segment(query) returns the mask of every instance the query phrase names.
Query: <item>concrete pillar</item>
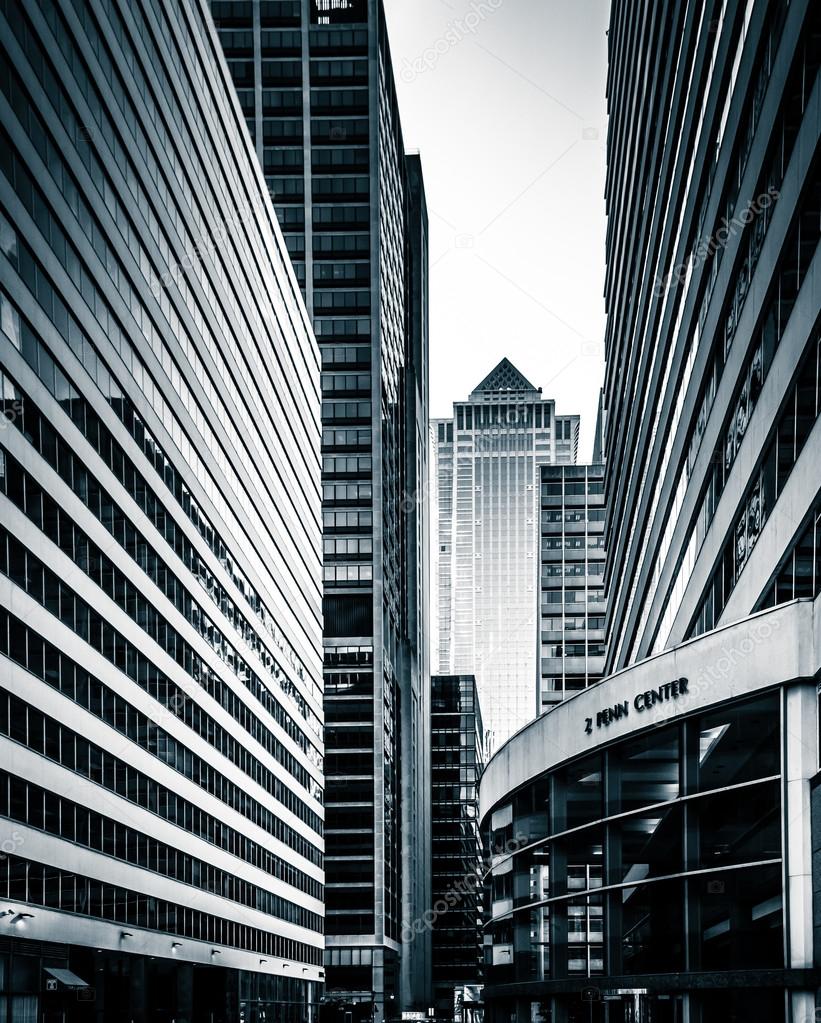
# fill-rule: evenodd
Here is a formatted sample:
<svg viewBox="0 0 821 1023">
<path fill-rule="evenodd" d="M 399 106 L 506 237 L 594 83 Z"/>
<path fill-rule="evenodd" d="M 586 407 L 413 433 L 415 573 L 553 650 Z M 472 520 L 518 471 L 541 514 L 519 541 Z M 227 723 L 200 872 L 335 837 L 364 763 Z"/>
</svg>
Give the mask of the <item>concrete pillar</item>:
<svg viewBox="0 0 821 1023">
<path fill-rule="evenodd" d="M 811 839 L 810 780 L 817 770 L 818 751 L 817 695 L 815 685 L 800 684 L 786 688 L 783 698 L 785 732 L 783 758 L 784 824 L 786 872 L 786 889 L 785 894 L 787 931 L 786 936 L 787 965 L 792 968 L 810 968 L 813 964 L 812 871 Z"/>
<path fill-rule="evenodd" d="M 815 685 L 798 684 L 784 689 L 783 698 L 784 735 L 783 742 L 783 778 L 785 858 L 785 938 L 786 966 L 793 968 L 811 968 L 813 964 L 812 859 L 810 779 L 818 770 L 818 699 Z M 809 1023 L 816 1019 L 814 991 L 794 990 L 789 993 L 788 1020 L 792 1023 Z"/>
<path fill-rule="evenodd" d="M 799 991 L 793 990 L 788 993 L 789 1008 L 788 1013 L 788 1023 L 813 1023 L 817 1020 L 814 994 L 810 991 Z"/>
</svg>

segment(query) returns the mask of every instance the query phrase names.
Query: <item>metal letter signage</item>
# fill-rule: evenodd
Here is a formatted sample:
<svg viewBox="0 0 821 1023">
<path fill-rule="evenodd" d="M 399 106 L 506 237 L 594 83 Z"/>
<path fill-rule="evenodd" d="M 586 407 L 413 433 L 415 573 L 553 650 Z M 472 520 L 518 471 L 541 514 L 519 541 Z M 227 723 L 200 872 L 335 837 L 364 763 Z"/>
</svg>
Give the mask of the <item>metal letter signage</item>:
<svg viewBox="0 0 821 1023">
<path fill-rule="evenodd" d="M 688 679 L 683 677 L 662 684 L 655 688 L 638 693 L 632 701 L 633 708 L 639 713 L 649 710 L 657 704 L 677 699 L 681 696 L 688 694 Z M 628 716 L 630 708 L 630 700 L 624 700 L 599 710 L 594 717 L 585 718 L 584 734 L 591 735 L 594 729 L 594 722 L 596 729 L 607 727 L 612 723 Z"/>
</svg>

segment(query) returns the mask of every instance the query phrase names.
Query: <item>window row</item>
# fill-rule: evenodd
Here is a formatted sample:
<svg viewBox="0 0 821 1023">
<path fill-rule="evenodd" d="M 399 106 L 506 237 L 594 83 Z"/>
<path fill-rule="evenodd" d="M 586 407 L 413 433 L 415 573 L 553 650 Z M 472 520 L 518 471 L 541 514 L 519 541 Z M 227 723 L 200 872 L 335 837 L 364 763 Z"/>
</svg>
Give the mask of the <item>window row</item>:
<svg viewBox="0 0 821 1023">
<path fill-rule="evenodd" d="M 343 392 L 369 392 L 371 387 L 371 378 L 369 373 L 362 373 L 356 374 L 323 372 L 321 376 L 321 385 L 323 394 L 336 391 Z"/>
<path fill-rule="evenodd" d="M 729 538 L 725 544 L 688 634 L 689 638 L 711 629 L 717 624 L 764 526 L 789 479 L 821 411 L 821 333 L 817 332 L 802 360 L 796 381 L 790 389 L 763 455 L 763 463 L 759 472 L 755 474 L 746 491 Z"/>
<path fill-rule="evenodd" d="M 333 532 L 337 532 L 345 530 L 371 530 L 373 522 L 371 511 L 336 511 L 324 510 L 323 515 L 323 530 L 326 536 Z"/>
<path fill-rule="evenodd" d="M 263 464 L 272 454 L 258 438 L 259 423 L 271 418 L 260 395 L 254 415 L 248 406 L 249 392 L 240 394 L 225 362 L 222 348 L 229 347 L 239 362 L 256 349 L 253 344 L 238 345 L 228 320 L 222 314 L 219 346 L 199 310 L 196 299 L 184 281 L 180 266 L 157 227 L 154 241 L 166 245 L 167 261 L 162 264 L 184 294 L 187 307 L 220 370 L 220 388 L 215 388 L 184 323 L 170 305 L 167 289 L 151 266 L 150 260 L 109 182 L 102 163 L 96 162 L 99 180 L 94 179 L 104 201 L 115 204 L 114 216 L 130 251 L 139 255 L 139 268 L 158 299 L 174 336 L 178 339 L 212 407 L 224 410 L 220 423 L 239 451 L 251 439 Z M 138 350 L 114 313 L 103 288 L 97 286 L 67 233 L 50 210 L 39 187 L 10 144 L 0 147 L 5 158 L 2 168 L 91 311 L 146 394 L 187 461 L 226 520 L 239 526 L 230 503 L 225 501 L 210 472 L 159 389 L 155 385 Z M 150 348 L 154 350 L 173 386 L 183 401 L 234 493 L 242 499 L 245 488 L 224 448 L 181 374 L 143 301 L 67 169 L 59 146 L 54 145 L 12 72 L 10 82 L 16 102 L 30 133 L 35 119 L 39 126 L 32 136 L 50 172 L 58 175 L 57 185 L 70 196 L 79 228 L 87 235 L 118 294 L 123 298 Z M 20 239 L 16 254 L 21 275 L 66 341 L 73 319 L 27 244 Z M 277 540 L 252 500 L 250 513 L 261 535 L 268 534 L 276 547 Z M 252 379 L 263 379 L 268 372 L 258 360 L 253 366 Z M 228 415 L 225 394 L 234 398 L 234 414 Z M 91 146 L 79 146 L 78 152 L 90 160 Z M 275 518 L 280 512 L 275 500 L 267 502 Z M 239 416 L 245 428 L 240 435 L 233 422 Z M 219 315 L 221 306 L 213 298 L 212 310 Z M 207 277 L 202 273 L 200 283 L 207 288 Z M 197 251 L 192 242 L 184 251 Z M 270 495 L 263 482 L 261 492 Z"/>
<path fill-rule="evenodd" d="M 50 433 L 51 444 L 45 446 L 54 467 L 108 531 L 296 743 L 316 766 L 321 766 L 321 754 L 294 721 L 167 565 L 52 427 L 41 421 L 42 433 Z M 0 493 L 5 493 L 28 517 L 184 668 L 204 676 L 211 670 L 140 592 L 128 576 L 118 569 L 10 453 L 0 448 Z M 191 544 L 164 510 L 154 505 L 156 525 L 165 527 L 166 536 L 224 614 L 258 642 L 259 637 L 197 555 Z M 211 686 L 222 693 L 221 703 L 273 755 L 291 771 L 292 756 L 223 682 Z M 307 772 L 302 776 L 293 771 L 305 788 L 310 786 Z M 21 399 L 18 407 L 23 414 L 28 407 L 28 399 Z M 23 429 L 32 417 L 23 415 Z"/>
<path fill-rule="evenodd" d="M 603 820 L 630 814 L 619 826 L 631 827 L 639 837 L 642 827 L 634 822 L 652 816 L 661 819 L 661 804 L 670 803 L 669 813 L 679 814 L 684 797 L 699 795 L 698 806 L 717 805 L 702 802 L 701 794 L 736 786 L 736 790 L 727 796 L 731 804 L 735 798 L 740 812 L 763 822 L 778 804 L 778 788 L 774 781 L 781 769 L 779 692 L 723 706 L 689 718 L 682 724 L 664 725 L 674 710 L 662 687 L 637 695 L 653 729 L 608 749 L 584 756 L 532 782 L 491 813 L 485 820 L 485 846 L 493 855 L 503 854 L 514 838 L 530 843 L 578 829 L 568 841 L 593 844 Z M 745 856 L 745 828 L 740 828 L 732 841 L 728 838 L 733 832 L 732 813 L 723 809 L 714 813 L 711 826 L 702 833 L 701 840 L 718 846 L 707 858 L 720 856 L 734 863 Z M 768 823 L 766 843 L 772 843 L 771 827 Z M 741 794 L 737 788 L 745 784 L 752 786 Z M 684 856 L 683 841 L 675 856 Z M 666 684 L 668 697 L 673 682 Z"/>
<path fill-rule="evenodd" d="M 588 587 L 586 591 L 573 589 L 560 590 L 556 589 L 547 589 L 542 591 L 541 598 L 543 605 L 572 604 L 599 603 L 605 600 L 604 589 L 597 587 Z"/>
<path fill-rule="evenodd" d="M 323 580 L 325 584 L 348 585 L 370 585 L 373 580 L 373 565 L 357 564 L 355 565 L 324 565 L 323 570 Z M 326 771 L 330 774 L 330 770 L 326 765 Z M 329 754 L 326 749 L 326 759 Z"/>
<path fill-rule="evenodd" d="M 324 474 L 347 475 L 361 475 L 370 476 L 372 472 L 372 456 L 326 456 L 322 459 Z"/>
<path fill-rule="evenodd" d="M 542 536 L 542 550 L 551 550 L 566 549 L 570 550 L 589 549 L 604 549 L 606 540 L 603 534 L 567 534 L 563 536 Z"/>
<path fill-rule="evenodd" d="M 274 773 L 221 726 L 181 687 L 174 683 L 134 644 L 127 639 L 6 530 L 0 526 L 0 571 L 117 668 L 158 700 L 163 693 L 173 705 L 180 704 L 183 712 L 179 715 L 186 725 L 317 833 L 321 833 L 321 818 Z M 321 799 L 321 787 L 233 692 L 187 644 L 177 644 L 174 632 L 155 611 L 151 621 L 149 606 L 124 575 L 119 574 L 119 587 L 110 594 L 123 608 L 189 674 L 193 681 L 234 716 L 238 723 L 264 746 L 271 745 L 270 754 L 280 761 L 294 780 L 310 788 L 314 798 Z M 112 583 L 118 574 L 112 571 L 108 577 Z M 106 580 L 100 576 L 100 585 L 106 588 Z"/>
<path fill-rule="evenodd" d="M 361 484 L 355 483 L 329 483 L 322 485 L 323 502 L 336 502 L 369 503 L 372 499 L 372 483 L 366 483 Z"/>
<path fill-rule="evenodd" d="M 320 948 L 241 923 L 228 917 L 219 917 L 186 907 L 13 855 L 9 855 L 0 860 L 0 898 L 105 920 L 268 955 L 317 966 L 322 966 L 324 951 Z"/>
<path fill-rule="evenodd" d="M 543 526 L 548 523 L 555 522 L 560 522 L 575 523 L 588 521 L 591 522 L 604 522 L 606 512 L 604 508 L 595 508 L 585 509 L 566 510 L 548 510 L 542 512 L 541 519 Z"/>
<path fill-rule="evenodd" d="M 605 644 L 598 642 L 589 642 L 585 643 L 550 643 L 542 645 L 542 656 L 546 658 L 569 657 L 603 657 L 606 652 Z"/>
<path fill-rule="evenodd" d="M 325 557 L 371 556 L 373 552 L 373 542 L 371 537 L 326 537 L 323 543 Z"/>
<path fill-rule="evenodd" d="M 322 916 L 209 863 L 157 840 L 147 834 L 7 772 L 0 770 L 0 816 L 108 855 L 286 921 L 322 933 Z"/>
<path fill-rule="evenodd" d="M 193 574 L 246 643 L 256 652 L 279 689 L 286 694 L 317 736 L 321 729 L 320 721 L 294 683 L 232 599 L 111 432 L 49 354 L 26 321 L 0 292 L 3 332 L 15 344 L 84 437 Z M 110 380 L 112 406 L 164 480 L 182 508 L 255 613 L 264 630 L 303 681 L 307 677 L 304 666 L 277 625 L 274 618 L 196 502 L 181 477 L 156 444 L 133 407 Z M 48 418 L 8 375 L 0 372 L 4 398 L 21 403 L 20 413 L 10 420 L 103 522 L 102 506 L 96 507 L 97 494 L 105 493 Z M 309 747 L 308 737 L 252 671 L 247 683 L 254 694 L 300 746 Z M 123 534 L 115 537 L 124 547 L 127 537 L 125 517 L 113 516 L 113 524 L 123 523 Z M 83 353 L 87 347 L 83 338 L 74 338 L 75 346 Z"/>
<path fill-rule="evenodd" d="M 320 849 L 296 830 L 172 736 L 146 715 L 139 711 L 14 616 L 0 610 L 0 652 L 46 682 L 133 742 L 292 848 L 297 853 L 316 862 L 321 855 Z M 42 715 L 38 716 L 30 733 L 24 706 L 19 720 L 12 718 L 10 733 L 8 721 L 4 730 L 13 738 L 54 759 L 54 748 L 51 753 L 44 747 Z M 194 724 L 197 705 L 183 693 L 169 689 L 159 690 L 159 678 L 155 697 L 160 703 L 167 696 L 165 710 L 157 717 L 180 718 Z M 0 713 L 8 708 L 1 702 Z M 83 762 L 88 762 L 88 751 Z"/>
<path fill-rule="evenodd" d="M 358 419 L 369 420 L 371 416 L 371 401 L 323 400 L 322 405 L 322 416 L 323 422 L 336 419 Z"/>
<path fill-rule="evenodd" d="M 99 159 L 89 141 L 106 141 L 113 157 L 113 165 L 128 169 L 128 185 L 134 197 L 134 204 L 127 202 L 129 209 L 139 207 L 162 254 L 164 267 L 177 265 L 173 253 L 143 189 L 142 183 L 126 150 L 122 146 L 97 92 L 92 83 L 59 14 L 50 3 L 42 2 L 42 6 L 54 29 L 67 61 L 76 60 L 77 80 L 88 100 L 100 130 L 88 138 L 87 115 L 77 117 L 64 89 L 51 69 L 49 58 L 21 18 L 14 23 L 14 28 L 31 58 L 32 64 L 70 137 L 80 140 L 77 152 L 86 165 L 103 200 L 109 208 L 130 251 L 140 251 L 140 266 L 143 270 L 143 252 L 130 220 L 105 170 L 107 158 Z M 74 211 L 82 230 L 91 233 L 90 239 L 96 250 L 107 245 L 105 238 L 64 163 L 59 145 L 55 147 L 27 96 L 12 76 L 11 87 L 15 91 L 13 104 L 50 172 L 58 174 L 57 183 Z M 160 176 L 157 161 L 152 159 L 146 140 L 134 118 L 133 111 L 124 99 L 125 92 L 109 62 L 102 65 L 115 89 L 115 95 L 123 110 L 127 124 L 160 193 L 163 206 L 163 224 L 170 216 L 183 240 L 182 249 L 187 252 L 194 251 L 193 240 L 208 236 L 208 227 L 202 222 L 197 205 L 188 210 L 197 222 L 197 229 L 189 236 L 190 219 L 180 217 L 168 194 L 164 179 Z M 214 296 L 210 281 L 196 260 L 190 270 L 198 274 L 218 321 L 220 346 L 209 332 L 195 299 L 185 283 L 180 280 L 179 285 L 185 292 L 186 308 L 192 315 L 221 371 L 223 388 L 237 397 L 236 388 L 223 366 L 222 351 L 227 345 L 238 359 L 241 353 L 220 305 Z M 190 361 L 199 360 L 174 309 L 169 307 L 167 294 L 163 291 L 158 297 L 171 324 L 173 335 L 183 343 Z M 128 339 L 123 339 L 117 322 L 109 318 L 108 326 L 109 334 L 118 346 L 128 345 L 127 365 L 134 363 L 142 375 L 144 368 Z M 233 310 L 241 323 L 252 313 L 247 301 L 241 304 L 228 285 L 233 285 L 223 270 L 221 277 L 225 294 L 232 302 Z M 172 377 L 176 369 L 169 361 L 167 349 L 161 349 L 152 323 L 144 315 L 141 326 L 151 334 L 148 339 Z M 185 387 L 181 393 L 200 430 L 209 428 Z M 175 154 L 170 147 L 162 155 L 162 168 L 169 166 L 181 177 Z M 203 372 L 197 376 L 211 397 L 218 401 L 209 378 Z M 37 207 L 41 229 L 51 215 L 41 200 Z M 28 179 L 21 195 L 24 200 L 40 192 Z M 206 189 L 183 190 L 183 195 L 212 198 Z M 224 219 L 224 207 L 211 204 L 219 222 Z M 102 264 L 111 271 L 119 264 L 106 257 Z M 55 250 L 58 254 L 67 247 L 63 234 Z M 193 461 L 202 477 L 202 466 L 195 451 Z M 87 27 L 99 44 L 96 26 L 92 23 Z M 100 315 L 105 303 L 98 298 L 96 315 Z M 200 106 L 192 108 L 196 120 L 201 116 Z M 253 354 L 253 346 L 245 345 L 242 352 Z M 206 489 L 214 490 L 210 479 L 204 479 Z M 4 89 L 9 87 L 9 79 L 4 77 L 2 83 Z M 213 269 L 219 272 L 221 264 L 215 261 Z M 245 406 L 239 403 L 240 414 L 245 415 Z M 115 24 L 119 15 L 112 11 Z M 258 316 L 254 320 L 262 331 Z M 253 421 L 248 421 L 249 431 L 254 425 Z M 149 389 L 147 379 L 143 388 Z"/>
<path fill-rule="evenodd" d="M 779 863 L 697 875 L 684 879 L 648 882 L 637 879 L 631 886 L 515 911 L 509 918 L 491 924 L 485 937 L 485 970 L 487 983 L 494 984 L 606 976 L 674 974 L 690 971 L 766 970 L 784 968 L 784 910 Z"/>
<path fill-rule="evenodd" d="M 304 872 L 202 809 L 69 728 L 9 693 L 0 689 L 0 733 L 110 791 L 297 888 L 317 897 L 316 881 Z M 316 866 L 322 866 L 323 856 L 321 852 L 278 818 L 271 816 L 271 826 L 258 825 Z M 77 668 L 78 686 L 88 688 L 88 676 Z M 57 683 L 65 686 L 67 694 L 72 699 L 72 689 L 64 672 Z M 56 671 L 50 668 L 48 678 L 55 679 Z"/>
<path fill-rule="evenodd" d="M 799 535 L 781 563 L 775 579 L 762 597 L 755 610 L 772 606 L 797 598 L 818 596 L 821 591 L 821 503 L 816 500 L 805 528 Z"/>
</svg>

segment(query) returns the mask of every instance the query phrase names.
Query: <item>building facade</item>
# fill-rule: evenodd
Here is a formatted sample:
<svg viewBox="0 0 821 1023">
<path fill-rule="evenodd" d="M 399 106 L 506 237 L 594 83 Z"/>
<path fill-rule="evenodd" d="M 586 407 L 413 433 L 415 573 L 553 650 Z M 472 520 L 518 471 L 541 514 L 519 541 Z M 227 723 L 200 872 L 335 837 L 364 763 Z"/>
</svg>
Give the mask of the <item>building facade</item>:
<svg viewBox="0 0 821 1023">
<path fill-rule="evenodd" d="M 417 783 L 426 773 L 429 672 L 427 666 L 427 530 L 424 501 L 427 485 L 427 222 L 420 159 L 405 155 L 383 8 L 380 0 L 211 0 L 218 34 L 313 324 L 322 359 L 322 423 L 327 840 L 326 874 L 327 992 L 342 1013 L 369 1014 L 374 1004 L 380 1019 L 428 1006 L 430 965 L 400 954 L 402 920 L 417 918 L 429 901 L 428 843 L 419 841 L 431 819 L 425 786 Z M 413 954 L 425 955 L 425 942 L 418 943 Z"/>
<path fill-rule="evenodd" d="M 207 10 L 199 2 L 76 3 L 6 0 L 0 7 L 0 237 L 0 352 L 3 410 L 0 434 L 0 812 L 0 1016 L 9 1020 L 275 1019 L 297 1023 L 316 1020 L 324 974 L 320 357 L 265 186 L 240 118 Z"/>
<path fill-rule="evenodd" d="M 441 674 L 475 674 L 492 746 L 503 741 L 536 714 L 538 557 L 539 467 L 544 464 L 575 463 L 578 449 L 579 416 L 556 416 L 554 401 L 546 399 L 507 359 L 503 359 L 463 402 L 454 403 L 454 419 L 434 421 L 437 519 L 436 643 L 435 661 Z"/>
<path fill-rule="evenodd" d="M 475 679 L 469 675 L 457 676 L 433 676 L 431 681 L 432 911 L 434 1005 L 437 1019 L 470 1022 L 470 1004 L 475 1004 L 481 977 L 482 949 L 482 853 L 478 819 L 478 783 L 485 760 L 483 722 Z"/>
<path fill-rule="evenodd" d="M 601 463 L 576 466 L 541 466 L 540 631 L 538 677 L 538 713 L 548 711 L 567 695 L 600 681 L 603 675 L 606 602 L 604 589 L 605 549 L 604 467 Z"/>
<path fill-rule="evenodd" d="M 421 850 L 415 836 L 430 835 L 431 793 L 426 783 L 431 771 L 430 715 L 431 711 L 430 619 L 431 548 L 429 491 L 430 425 L 429 409 L 428 330 L 428 224 L 421 161 L 417 154 L 406 157 L 407 185 L 407 293 L 409 357 L 406 366 L 405 495 L 399 507 L 405 527 L 407 587 L 407 628 L 403 650 L 407 697 L 402 700 L 402 798 L 406 821 L 403 843 L 402 923 L 418 918 L 419 909 L 431 896 L 432 885 L 430 844 Z M 403 954 L 400 973 L 402 1004 L 420 1006 L 429 999 L 432 988 L 432 937 L 429 930 L 416 937 L 414 950 Z"/>
<path fill-rule="evenodd" d="M 604 392 L 606 458 L 612 469 L 607 485 L 609 610 L 607 662 L 609 671 L 786 599 L 817 594 L 821 581 L 812 564 L 819 512 L 820 398 L 818 378 L 821 215 L 819 37 L 821 10 L 813 3 L 726 2 L 648 7 L 620 0 L 611 9 L 609 92 L 606 376 Z M 650 79 L 637 85 L 639 68 L 652 67 Z M 637 86 L 645 93 L 647 103 L 632 103 Z"/>
<path fill-rule="evenodd" d="M 487 1023 L 733 1023 L 745 1020 L 798 1023 L 817 1018 L 821 977 L 814 909 L 821 895 L 817 850 L 821 845 L 818 684 L 821 673 L 821 600 L 798 600 L 719 629 L 630 667 L 571 697 L 513 737 L 490 761 L 480 783 L 481 826 L 492 863 L 487 878 L 486 973 L 485 1002 Z"/>
</svg>

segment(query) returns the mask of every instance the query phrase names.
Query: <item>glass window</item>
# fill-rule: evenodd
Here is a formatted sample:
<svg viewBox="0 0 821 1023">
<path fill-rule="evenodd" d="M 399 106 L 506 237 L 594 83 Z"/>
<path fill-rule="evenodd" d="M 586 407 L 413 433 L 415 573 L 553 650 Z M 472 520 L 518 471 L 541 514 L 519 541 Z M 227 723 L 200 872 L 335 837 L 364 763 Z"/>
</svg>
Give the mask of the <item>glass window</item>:
<svg viewBox="0 0 821 1023">
<path fill-rule="evenodd" d="M 702 791 L 736 784 L 777 774 L 781 770 L 778 738 L 780 715 L 777 694 L 766 697 L 724 708 L 701 717 L 698 721 L 698 790 Z"/>
<path fill-rule="evenodd" d="M 694 878 L 689 881 L 691 897 L 698 903 L 700 922 L 700 968 L 705 970 L 748 969 L 783 966 L 783 944 L 781 867 L 779 865 L 730 871 Z"/>
<path fill-rule="evenodd" d="M 559 805 L 554 805 L 554 832 L 566 830 L 600 819 L 603 815 L 602 784 L 602 759 L 600 754 L 595 754 L 571 765 L 559 773 L 557 781 L 563 791 L 564 813 Z"/>
<path fill-rule="evenodd" d="M 679 728 L 675 726 L 652 732 L 636 740 L 618 746 L 609 756 L 609 772 L 611 797 L 610 814 L 637 809 L 677 798 L 680 794 L 680 772 L 679 767 L 680 751 Z"/>
<path fill-rule="evenodd" d="M 683 916 L 684 893 L 682 880 L 649 884 L 616 891 L 611 896 L 616 910 L 622 913 L 622 966 L 624 974 L 675 972 L 684 967 L 684 939 Z"/>
<path fill-rule="evenodd" d="M 680 805 L 675 805 L 651 814 L 627 818 L 610 827 L 615 840 L 612 844 L 612 855 L 610 859 L 611 883 L 639 881 L 652 877 L 677 873 L 683 870 L 683 836 L 682 809 Z"/>
<path fill-rule="evenodd" d="M 566 863 L 566 890 L 562 885 L 560 873 L 554 878 L 555 894 L 562 894 L 564 890 L 568 892 L 580 892 L 598 889 L 602 886 L 604 851 L 604 828 L 595 827 L 570 836 L 561 843 Z"/>
<path fill-rule="evenodd" d="M 689 808 L 693 827 L 698 835 L 698 867 L 713 867 L 781 857 L 781 823 L 779 782 L 773 781 L 746 789 L 741 797 L 737 792 L 718 793 L 692 801 Z"/>
</svg>

